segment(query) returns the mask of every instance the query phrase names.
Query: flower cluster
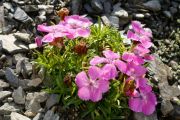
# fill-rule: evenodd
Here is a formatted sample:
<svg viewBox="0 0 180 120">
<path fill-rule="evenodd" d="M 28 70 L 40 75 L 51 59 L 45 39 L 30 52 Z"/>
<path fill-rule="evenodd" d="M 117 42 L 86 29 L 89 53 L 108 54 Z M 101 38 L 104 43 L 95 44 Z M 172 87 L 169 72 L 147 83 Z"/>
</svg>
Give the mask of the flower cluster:
<svg viewBox="0 0 180 120">
<path fill-rule="evenodd" d="M 102 99 L 102 94 L 108 91 L 110 82 L 112 80 L 117 80 L 119 73 L 122 73 L 124 77 L 125 81 L 124 91 L 127 96 L 129 96 L 129 105 L 130 109 L 136 112 L 142 112 L 147 115 L 149 115 L 153 113 L 155 109 L 156 103 L 156 99 L 155 95 L 152 91 L 152 87 L 148 84 L 147 78 L 145 78 L 145 73 L 146 75 L 147 70 L 143 65 L 148 61 L 153 59 L 153 57 L 149 54 L 150 50 L 149 49 L 152 45 L 151 40 L 152 34 L 150 30 L 146 28 L 143 28 L 142 24 L 141 23 L 137 21 L 133 21 L 132 24 L 132 30 L 129 30 L 127 34 L 127 38 L 131 39 L 133 43 L 132 47 L 131 48 L 128 52 L 124 52 L 122 56 L 110 50 L 106 50 L 102 52 L 104 57 L 96 56 L 90 60 L 90 65 L 88 72 L 89 79 L 87 76 L 85 72 L 85 71 L 80 72 L 76 77 L 75 81 L 79 89 L 78 91 L 78 95 L 80 99 L 85 100 L 90 100 L 94 102 L 96 102 Z"/>
<path fill-rule="evenodd" d="M 60 21 L 59 24 L 50 26 L 45 25 L 47 24 L 38 25 L 37 30 L 43 32 L 47 34 L 43 37 L 43 38 L 39 36 L 35 38 L 35 41 L 38 46 L 41 46 L 42 44 L 42 42 L 47 43 L 51 43 L 55 42 L 55 39 L 57 42 L 57 38 L 59 41 L 59 38 L 68 37 L 66 38 L 73 39 L 79 37 L 88 37 L 90 34 L 89 26 L 93 23 L 89 21 L 90 20 L 82 16 L 76 15 L 72 15 L 70 16 L 66 16 L 65 15 L 64 20 Z"/>
</svg>

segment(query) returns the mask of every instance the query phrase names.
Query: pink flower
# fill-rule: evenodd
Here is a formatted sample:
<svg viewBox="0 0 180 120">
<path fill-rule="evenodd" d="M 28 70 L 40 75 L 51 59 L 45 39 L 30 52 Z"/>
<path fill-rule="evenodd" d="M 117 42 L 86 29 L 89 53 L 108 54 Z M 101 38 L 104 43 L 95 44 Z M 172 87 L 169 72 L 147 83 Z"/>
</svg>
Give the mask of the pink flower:
<svg viewBox="0 0 180 120">
<path fill-rule="evenodd" d="M 136 112 L 142 112 L 146 115 L 150 115 L 151 114 L 155 111 L 155 107 L 157 103 L 156 97 L 154 93 L 153 94 L 151 90 L 153 89 L 151 87 L 147 87 L 144 89 L 145 88 L 140 88 L 138 93 L 138 91 L 136 91 L 134 92 L 134 96 L 130 97 L 129 100 L 129 105 L 130 109 Z"/>
<path fill-rule="evenodd" d="M 42 37 L 38 36 L 35 38 L 35 42 L 39 48 L 40 47 L 42 46 Z"/>
<path fill-rule="evenodd" d="M 49 26 L 47 26 L 43 24 L 42 25 L 38 25 L 37 30 L 39 31 L 49 33 L 47 34 L 42 38 L 42 42 L 47 42 L 48 43 L 53 42 L 54 39 L 57 38 L 68 36 L 69 34 L 66 30 L 64 26 L 61 24 Z"/>
<path fill-rule="evenodd" d="M 77 28 L 88 28 L 91 24 L 92 26 L 92 23 L 89 19 L 82 16 L 76 15 L 72 15 L 70 16 L 66 16 L 64 20 L 65 22 L 66 23 L 71 26 L 71 27 L 76 29 Z"/>
<path fill-rule="evenodd" d="M 78 95 L 80 99 L 85 100 L 90 100 L 94 102 L 96 102 L 102 99 L 102 94 L 108 91 L 109 87 L 109 82 L 106 80 L 101 79 L 101 74 L 102 70 L 99 68 L 95 66 L 91 66 L 88 71 L 88 76 L 87 75 L 84 71 L 81 72 L 77 74 L 76 79 L 75 77 L 75 82 L 77 85 L 79 89 L 78 91 Z M 89 76 L 89 79 L 88 77 Z"/>
<path fill-rule="evenodd" d="M 117 75 L 117 70 L 115 64 L 114 66 L 114 62 L 120 58 L 120 56 L 116 53 L 114 53 L 114 52 L 110 50 L 105 50 L 107 51 L 103 51 L 103 55 L 106 57 L 102 57 L 96 56 L 92 59 L 91 58 L 90 64 L 93 65 L 97 65 L 103 63 L 107 64 L 102 68 L 104 72 L 105 70 L 107 74 L 104 74 L 105 77 L 106 75 L 105 79 L 112 79 L 116 77 Z"/>
<path fill-rule="evenodd" d="M 133 61 L 126 63 L 122 61 L 119 60 L 115 62 L 115 64 L 121 72 L 135 79 L 143 76 L 147 71 L 148 70 L 144 67 L 140 65 L 135 64 Z"/>
<path fill-rule="evenodd" d="M 133 53 L 124 52 L 122 56 L 122 60 L 126 61 L 127 62 L 131 62 L 132 60 L 135 64 L 139 65 L 137 64 L 144 64 L 144 62 L 143 58 L 137 55 L 136 55 Z"/>
<path fill-rule="evenodd" d="M 132 21 L 132 30 L 128 30 L 127 34 L 127 38 L 134 40 L 132 41 L 137 41 L 141 43 L 143 47 L 148 48 L 150 48 L 152 45 L 151 39 L 150 38 L 152 37 L 152 33 L 150 29 L 147 28 L 143 28 L 142 24 L 140 22 L 136 21 Z"/>
<path fill-rule="evenodd" d="M 135 33 L 142 35 L 149 36 L 147 37 L 152 37 L 152 31 L 148 28 L 143 28 L 143 25 L 138 21 L 132 21 L 132 25 L 131 23 L 132 27 L 132 29 L 133 29 Z"/>
</svg>

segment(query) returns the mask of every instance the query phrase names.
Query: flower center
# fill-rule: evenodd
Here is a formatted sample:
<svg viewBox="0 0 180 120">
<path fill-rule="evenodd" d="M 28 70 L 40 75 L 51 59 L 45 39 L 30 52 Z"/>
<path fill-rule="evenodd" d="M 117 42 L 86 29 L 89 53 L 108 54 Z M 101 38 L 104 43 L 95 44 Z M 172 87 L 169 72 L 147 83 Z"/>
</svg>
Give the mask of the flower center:
<svg viewBox="0 0 180 120">
<path fill-rule="evenodd" d="M 89 79 L 89 83 L 91 87 L 92 85 L 94 88 L 98 88 L 98 84 L 97 84 L 96 80 Z"/>
</svg>

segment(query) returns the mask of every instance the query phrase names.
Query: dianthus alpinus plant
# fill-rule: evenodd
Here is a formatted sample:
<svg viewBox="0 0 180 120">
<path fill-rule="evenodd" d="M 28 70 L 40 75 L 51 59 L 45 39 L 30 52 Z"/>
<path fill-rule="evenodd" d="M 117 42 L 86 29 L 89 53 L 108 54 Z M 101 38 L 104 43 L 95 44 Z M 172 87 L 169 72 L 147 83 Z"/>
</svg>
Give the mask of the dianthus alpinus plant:
<svg viewBox="0 0 180 120">
<path fill-rule="evenodd" d="M 84 16 L 75 15 L 67 16 L 61 16 L 61 21 L 55 25 L 47 26 L 46 24 L 38 25 L 37 30 L 43 33 L 43 37 L 38 36 L 34 39 L 40 48 L 44 42 L 43 52 L 37 52 L 37 60 L 38 67 L 45 69 L 45 79 L 49 79 L 51 81 L 51 85 L 46 90 L 51 93 L 59 93 L 60 104 L 64 110 L 75 108 L 78 112 L 78 119 L 121 119 L 126 119 L 128 116 L 131 110 L 135 112 L 141 112 L 146 115 L 150 115 L 155 111 L 156 101 L 156 97 L 152 90 L 152 89 L 146 76 L 147 69 L 145 67 L 150 60 L 154 60 L 150 53 L 152 33 L 150 29 L 146 28 L 138 21 L 132 21 L 130 30 L 128 30 L 125 39 L 116 29 L 107 26 L 103 26 L 99 23 L 98 25 L 94 24 Z M 130 45 L 126 46 L 123 43 L 131 39 Z"/>
</svg>

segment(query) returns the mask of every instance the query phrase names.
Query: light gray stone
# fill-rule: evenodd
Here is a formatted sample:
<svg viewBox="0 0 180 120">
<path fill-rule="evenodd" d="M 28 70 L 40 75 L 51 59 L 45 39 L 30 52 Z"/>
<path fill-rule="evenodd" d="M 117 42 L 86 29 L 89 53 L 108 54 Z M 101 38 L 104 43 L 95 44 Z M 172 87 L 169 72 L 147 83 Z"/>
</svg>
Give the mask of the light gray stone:
<svg viewBox="0 0 180 120">
<path fill-rule="evenodd" d="M 54 112 L 50 110 L 48 111 L 47 111 L 45 115 L 43 120 L 59 120 L 60 117 L 58 116 L 60 115 L 54 114 Z"/>
<path fill-rule="evenodd" d="M 19 40 L 27 43 L 31 43 L 31 35 L 27 33 L 25 33 L 17 32 L 13 34 L 17 40 Z"/>
<path fill-rule="evenodd" d="M 168 18 L 170 18 L 168 19 L 172 18 L 172 13 L 171 15 L 170 11 L 163 11 L 164 15 Z"/>
<path fill-rule="evenodd" d="M 2 115 L 6 114 L 10 114 L 12 112 L 17 112 L 21 110 L 16 106 L 12 104 L 6 103 L 0 107 L 0 114 Z"/>
<path fill-rule="evenodd" d="M 134 112 L 134 114 L 133 118 L 134 116 L 133 120 L 158 120 L 157 115 L 157 113 L 155 111 L 153 114 L 149 115 L 148 116 L 143 114 L 143 113 Z"/>
<path fill-rule="evenodd" d="M 100 13 L 103 12 L 103 6 L 100 0 L 91 0 L 91 5 L 93 9 L 94 9 L 96 13 Z"/>
<path fill-rule="evenodd" d="M 57 94 L 51 94 L 47 101 L 46 100 L 46 105 L 47 109 L 51 108 L 51 107 L 59 102 L 59 95 Z"/>
<path fill-rule="evenodd" d="M 122 8 L 120 7 L 118 8 L 117 6 L 116 10 L 115 8 L 111 14 L 114 16 L 116 16 L 122 18 L 128 18 L 128 12 Z"/>
<path fill-rule="evenodd" d="M 116 16 L 110 16 L 109 19 L 110 21 L 112 26 L 116 28 L 119 28 L 119 18 Z"/>
<path fill-rule="evenodd" d="M 19 89 L 14 90 L 14 91 L 12 95 L 12 96 L 14 99 L 15 103 L 20 104 L 25 104 L 25 92 L 24 92 L 22 87 L 21 86 L 17 88 Z"/>
<path fill-rule="evenodd" d="M 9 84 L 0 79 L 0 88 L 5 88 L 9 87 Z"/>
<path fill-rule="evenodd" d="M 153 11 L 160 11 L 161 9 L 161 4 L 160 4 L 159 0 L 153 0 L 149 1 L 143 4 L 144 6 L 145 7 L 150 10 Z"/>
<path fill-rule="evenodd" d="M 110 26 L 111 24 L 107 16 L 106 15 L 102 15 L 104 16 L 101 16 L 101 19 L 103 23 L 107 26 Z"/>
<path fill-rule="evenodd" d="M 11 120 L 31 120 L 31 119 L 16 112 L 12 112 L 10 116 L 11 116 Z"/>
<path fill-rule="evenodd" d="M 43 114 L 42 113 L 38 113 L 33 119 L 34 120 L 41 120 L 43 118 Z"/>
<path fill-rule="evenodd" d="M 13 85 L 11 86 L 17 87 L 19 84 L 19 80 L 12 69 L 10 68 L 6 68 L 5 74 L 6 78 L 10 85 Z"/>
<path fill-rule="evenodd" d="M 172 111 L 173 111 L 173 106 L 169 100 L 163 100 L 161 104 L 161 111 L 165 117 L 167 115 Z"/>
<path fill-rule="evenodd" d="M 24 23 L 31 21 L 33 20 L 26 14 L 26 12 L 19 7 L 17 7 L 14 13 L 14 18 Z"/>
<path fill-rule="evenodd" d="M 42 79 L 38 78 L 34 78 L 36 79 L 32 79 L 28 84 L 28 86 L 33 87 L 37 87 L 42 83 Z"/>
<path fill-rule="evenodd" d="M 0 91 L 0 100 L 2 100 L 11 95 L 13 93 L 9 91 Z"/>
<path fill-rule="evenodd" d="M 0 40 L 2 40 L 3 49 L 4 49 L 8 52 L 13 54 L 19 52 L 23 52 L 28 50 L 28 47 L 22 43 L 17 41 L 15 37 L 11 34 L 7 35 L 0 35 Z"/>
</svg>

